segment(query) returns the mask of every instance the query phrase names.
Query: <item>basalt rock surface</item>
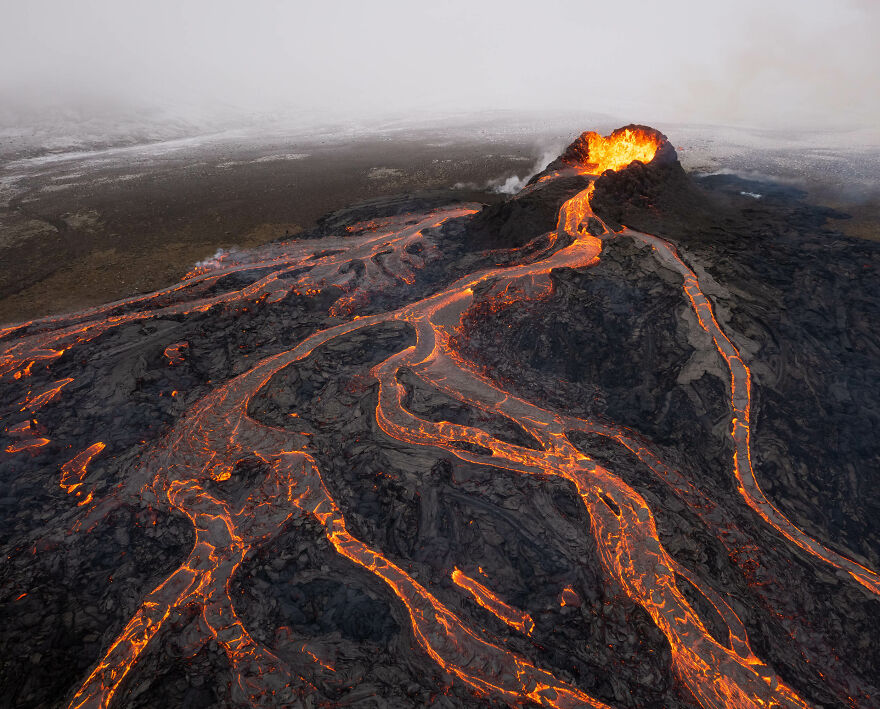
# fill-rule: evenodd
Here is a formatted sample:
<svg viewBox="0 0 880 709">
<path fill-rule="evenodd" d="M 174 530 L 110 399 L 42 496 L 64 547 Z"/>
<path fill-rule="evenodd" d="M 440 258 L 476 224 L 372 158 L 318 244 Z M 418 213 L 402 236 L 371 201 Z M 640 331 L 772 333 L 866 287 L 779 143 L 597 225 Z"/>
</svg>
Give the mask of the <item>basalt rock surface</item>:
<svg viewBox="0 0 880 709">
<path fill-rule="evenodd" d="M 153 590 L 161 586 L 209 535 L 217 556 L 232 532 L 267 480 L 281 480 L 283 455 L 308 454 L 352 535 L 401 569 L 481 638 L 609 707 L 700 707 L 673 669 L 675 650 L 651 615 L 608 575 L 593 535 L 597 527 L 571 482 L 479 461 L 492 451 L 473 442 L 453 449 L 398 440 L 376 416 L 381 392 L 373 369 L 392 355 L 421 345 L 417 319 L 382 320 L 332 337 L 268 376 L 235 411 L 285 442 L 281 457 L 269 456 L 256 445 L 238 450 L 220 475 L 201 459 L 201 442 L 167 465 L 166 480 L 191 464 L 200 499 L 228 511 L 224 524 L 185 501 L 169 505 L 157 477 L 163 454 L 207 402 L 206 418 L 235 397 L 229 382 L 323 330 L 381 314 L 441 292 L 457 279 L 492 268 L 539 262 L 566 240 L 551 240 L 561 206 L 591 181 L 577 175 L 539 183 L 502 204 L 437 211 L 447 201 L 434 194 L 375 201 L 330 215 L 302 239 L 296 267 L 252 290 L 290 258 L 291 245 L 270 246 L 253 268 L 234 269 L 144 302 L 115 305 L 100 317 L 119 320 L 86 334 L 42 344 L 0 377 L 1 454 L 0 707 L 66 707 Z M 570 430 L 571 443 L 643 496 L 656 521 L 658 539 L 680 570 L 676 583 L 718 644 L 732 641 L 718 607 L 699 588 L 721 593 L 747 630 L 752 651 L 788 685 L 811 707 L 879 707 L 880 647 L 876 641 L 879 597 L 779 535 L 743 501 L 732 472 L 730 373 L 684 295 L 682 276 L 662 263 L 651 247 L 627 232 L 603 236 L 599 260 L 585 267 L 550 269 L 530 293 L 513 296 L 490 282 L 477 285 L 452 340 L 453 349 L 491 385 L 546 409 L 617 428 L 658 457 L 669 472 L 661 475 L 611 435 Z M 601 176 L 591 203 L 601 221 L 659 235 L 678 247 L 752 371 L 752 457 L 758 481 L 772 503 L 814 539 L 872 569 L 880 568 L 880 337 L 880 245 L 841 237 L 827 223 L 835 213 L 808 205 L 796 191 L 727 177 L 690 179 L 666 144 L 655 160 Z M 554 706 L 557 689 L 517 700 L 468 684 L 423 648 L 412 613 L 388 584 L 341 552 L 321 524 L 328 507 L 302 505 L 256 533 L 228 565 L 229 609 L 214 612 L 195 591 L 174 606 L 116 688 L 110 706 L 497 707 L 520 704 Z M 534 431 L 427 383 L 404 367 L 397 374 L 403 409 L 431 424 L 474 428 L 526 452 L 542 449 Z M 235 650 L 246 643 L 215 617 L 229 611 L 289 679 L 255 678 Z M 454 568 L 481 582 L 534 625 L 523 633 L 452 580 Z M 17 344 L 92 320 L 83 319 L 4 330 L 0 345 L 9 354 Z M 106 445 L 83 466 L 80 487 L 65 489 L 62 466 L 98 441 Z M 277 500 L 311 499 L 298 487 L 253 507 L 252 516 L 275 520 Z M 303 285 L 315 268 L 327 268 L 320 284 Z M 205 418 L 205 442 L 224 421 Z M 356 242 L 365 250 L 339 264 Z M 56 396 L 38 397 L 64 381 Z"/>
</svg>

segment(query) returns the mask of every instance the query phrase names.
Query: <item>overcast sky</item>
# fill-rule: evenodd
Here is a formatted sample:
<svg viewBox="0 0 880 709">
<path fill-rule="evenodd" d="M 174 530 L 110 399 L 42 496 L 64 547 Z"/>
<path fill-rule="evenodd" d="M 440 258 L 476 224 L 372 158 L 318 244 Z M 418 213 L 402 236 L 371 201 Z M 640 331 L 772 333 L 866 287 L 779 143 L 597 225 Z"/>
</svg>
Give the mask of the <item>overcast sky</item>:
<svg viewBox="0 0 880 709">
<path fill-rule="evenodd" d="M 759 125 L 880 126 L 880 0 L 603 0 L 453 0 L 385 0 L 298 2 L 289 0 L 0 0 L 0 100 L 9 108 L 23 106 L 159 106 L 174 110 L 215 112 L 218 106 L 261 113 L 306 110 L 358 117 L 503 109 L 604 111 L 627 119 Z"/>
</svg>

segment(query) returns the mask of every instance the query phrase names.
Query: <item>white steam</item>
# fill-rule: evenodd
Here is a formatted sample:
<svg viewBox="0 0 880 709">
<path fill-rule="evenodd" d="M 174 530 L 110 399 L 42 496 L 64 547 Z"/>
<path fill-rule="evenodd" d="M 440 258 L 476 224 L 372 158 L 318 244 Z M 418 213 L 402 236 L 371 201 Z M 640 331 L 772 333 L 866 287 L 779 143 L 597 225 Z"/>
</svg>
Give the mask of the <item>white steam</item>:
<svg viewBox="0 0 880 709">
<path fill-rule="evenodd" d="M 219 268 L 228 264 L 224 263 L 236 252 L 236 249 L 230 249 L 218 248 L 214 255 L 208 258 L 198 261 L 194 265 L 194 270 L 205 272 Z"/>
<path fill-rule="evenodd" d="M 555 147 L 545 149 L 539 158 L 533 165 L 528 173 L 521 177 L 514 175 L 506 177 L 500 177 L 489 180 L 486 185 L 486 189 L 492 192 L 503 194 L 515 194 L 525 187 L 529 180 L 535 175 L 542 171 L 557 157 L 561 154 L 564 146 L 553 146 Z"/>
</svg>

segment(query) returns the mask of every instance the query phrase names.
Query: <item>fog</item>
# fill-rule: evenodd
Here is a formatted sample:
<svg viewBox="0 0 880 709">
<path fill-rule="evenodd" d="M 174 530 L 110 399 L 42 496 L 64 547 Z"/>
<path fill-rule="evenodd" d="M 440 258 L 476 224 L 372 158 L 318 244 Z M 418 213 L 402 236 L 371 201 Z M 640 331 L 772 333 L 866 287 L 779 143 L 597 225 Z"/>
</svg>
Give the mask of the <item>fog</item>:
<svg viewBox="0 0 880 709">
<path fill-rule="evenodd" d="M 133 114 L 221 123 L 256 117 L 282 117 L 303 121 L 436 116 L 486 111 L 603 112 L 630 121 L 667 121 L 764 127 L 846 128 L 880 125 L 880 4 L 875 0 L 745 0 L 709 2 L 690 0 L 608 2 L 577 0 L 432 1 L 395 0 L 298 2 L 210 0 L 77 0 L 1 0 L 4 31 L 0 49 L 0 119 L 7 126 L 60 115 L 79 119 Z"/>
</svg>

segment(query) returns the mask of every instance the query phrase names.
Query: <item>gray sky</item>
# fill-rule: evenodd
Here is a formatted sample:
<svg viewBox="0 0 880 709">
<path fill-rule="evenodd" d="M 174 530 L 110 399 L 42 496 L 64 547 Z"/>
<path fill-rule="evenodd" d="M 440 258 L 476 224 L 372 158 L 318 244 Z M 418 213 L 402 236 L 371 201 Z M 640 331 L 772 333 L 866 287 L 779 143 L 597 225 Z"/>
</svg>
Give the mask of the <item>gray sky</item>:
<svg viewBox="0 0 880 709">
<path fill-rule="evenodd" d="M 257 113 L 304 110 L 355 117 L 496 109 L 566 111 L 603 111 L 630 119 L 778 126 L 878 126 L 880 117 L 880 0 L 628 0 L 624 2 L 581 0 L 442 1 L 392 0 L 299 2 L 275 0 L 0 0 L 0 98 L 8 111 L 24 106 L 164 107 L 174 111 L 216 112 L 218 105 Z"/>
</svg>

